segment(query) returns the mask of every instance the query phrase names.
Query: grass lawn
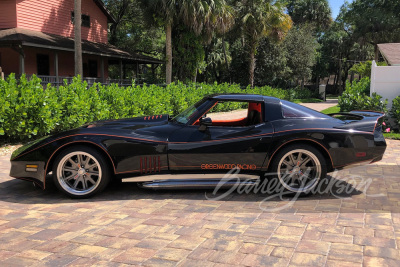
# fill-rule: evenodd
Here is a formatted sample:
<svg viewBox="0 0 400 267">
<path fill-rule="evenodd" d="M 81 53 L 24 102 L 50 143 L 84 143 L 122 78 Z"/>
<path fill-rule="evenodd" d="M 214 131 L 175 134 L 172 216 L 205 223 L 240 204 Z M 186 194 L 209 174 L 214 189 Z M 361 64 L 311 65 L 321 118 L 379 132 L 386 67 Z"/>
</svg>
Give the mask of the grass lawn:
<svg viewBox="0 0 400 267">
<path fill-rule="evenodd" d="M 331 107 L 321 111 L 321 113 L 328 114 L 332 113 L 336 113 L 340 112 L 340 109 L 338 105 Z"/>
<path fill-rule="evenodd" d="M 296 99 L 292 100 L 292 102 L 297 103 L 317 103 L 324 102 L 323 100 L 315 98 L 308 98 L 306 99 Z"/>
<path fill-rule="evenodd" d="M 383 134 L 386 139 L 400 140 L 400 133 L 385 133 Z"/>
</svg>

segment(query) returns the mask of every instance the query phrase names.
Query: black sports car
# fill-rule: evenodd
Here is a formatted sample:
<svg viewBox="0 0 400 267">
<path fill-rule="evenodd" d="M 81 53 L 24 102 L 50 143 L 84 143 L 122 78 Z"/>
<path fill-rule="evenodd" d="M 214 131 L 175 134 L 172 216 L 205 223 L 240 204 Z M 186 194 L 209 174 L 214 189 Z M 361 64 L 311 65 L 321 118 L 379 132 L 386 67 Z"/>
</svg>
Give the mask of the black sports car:
<svg viewBox="0 0 400 267">
<path fill-rule="evenodd" d="M 51 172 L 56 186 L 63 192 L 72 197 L 88 197 L 103 190 L 112 179 L 125 179 L 129 181 L 140 182 L 142 186 L 150 188 L 165 187 L 190 187 L 215 185 L 229 170 L 236 169 L 245 178 L 263 177 L 267 173 L 274 173 L 286 190 L 298 193 L 307 193 L 330 171 L 361 162 L 369 163 L 381 160 L 386 147 L 380 122 L 384 114 L 370 111 L 358 111 L 326 115 L 297 104 L 267 96 L 242 94 L 209 95 L 172 119 L 167 115 L 158 115 L 116 120 L 98 121 L 78 128 L 40 139 L 22 147 L 13 153 L 11 160 L 12 166 L 9 176 L 31 181 L 45 189 L 45 176 Z M 218 105 L 247 107 L 247 111 L 236 111 L 224 114 L 228 119 L 211 119 Z"/>
</svg>

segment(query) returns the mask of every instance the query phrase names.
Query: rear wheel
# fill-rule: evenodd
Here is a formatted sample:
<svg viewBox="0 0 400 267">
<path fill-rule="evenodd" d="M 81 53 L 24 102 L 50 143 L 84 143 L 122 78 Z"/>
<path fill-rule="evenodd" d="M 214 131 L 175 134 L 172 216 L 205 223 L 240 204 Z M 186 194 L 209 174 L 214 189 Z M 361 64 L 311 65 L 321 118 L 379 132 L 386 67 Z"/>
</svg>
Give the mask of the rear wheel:
<svg viewBox="0 0 400 267">
<path fill-rule="evenodd" d="M 278 152 L 274 158 L 272 164 L 272 171 L 276 176 L 280 184 L 284 187 L 285 191 L 301 194 L 306 194 L 316 187 L 320 180 L 326 177 L 327 171 L 326 163 L 325 159 L 319 150 L 318 150 L 312 146 L 304 144 L 295 144 L 286 147 Z"/>
<path fill-rule="evenodd" d="M 58 189 L 69 196 L 75 198 L 84 198 L 89 197 L 104 190 L 110 180 L 111 174 L 107 163 L 101 154 L 96 151 L 96 150 L 89 147 L 81 146 L 74 146 L 62 151 L 57 157 L 53 166 L 53 180 Z"/>
</svg>

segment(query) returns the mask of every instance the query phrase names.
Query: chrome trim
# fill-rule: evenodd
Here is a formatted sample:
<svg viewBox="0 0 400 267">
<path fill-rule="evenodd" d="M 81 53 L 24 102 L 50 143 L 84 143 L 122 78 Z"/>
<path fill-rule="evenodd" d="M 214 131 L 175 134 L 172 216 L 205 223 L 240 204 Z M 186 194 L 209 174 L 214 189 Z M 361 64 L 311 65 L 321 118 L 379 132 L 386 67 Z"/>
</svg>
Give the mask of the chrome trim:
<svg viewBox="0 0 400 267">
<path fill-rule="evenodd" d="M 182 189 L 180 188 L 189 189 L 199 189 L 204 188 L 202 189 L 213 188 L 219 185 L 219 188 L 229 188 L 236 185 L 246 186 L 259 184 L 258 183 L 259 180 L 249 180 L 227 179 L 218 179 L 200 180 L 195 179 L 191 180 L 163 180 L 152 182 L 146 182 L 140 185 L 144 188 L 157 189 Z"/>
<path fill-rule="evenodd" d="M 217 179 L 230 178 L 229 174 L 223 173 L 216 173 L 214 174 L 164 174 L 154 175 L 140 176 L 124 178 L 121 180 L 124 182 L 150 182 L 164 180 L 194 180 L 213 179 Z M 259 179 L 260 177 L 259 175 L 237 174 L 231 174 L 240 179 L 246 180 L 251 179 Z"/>
</svg>

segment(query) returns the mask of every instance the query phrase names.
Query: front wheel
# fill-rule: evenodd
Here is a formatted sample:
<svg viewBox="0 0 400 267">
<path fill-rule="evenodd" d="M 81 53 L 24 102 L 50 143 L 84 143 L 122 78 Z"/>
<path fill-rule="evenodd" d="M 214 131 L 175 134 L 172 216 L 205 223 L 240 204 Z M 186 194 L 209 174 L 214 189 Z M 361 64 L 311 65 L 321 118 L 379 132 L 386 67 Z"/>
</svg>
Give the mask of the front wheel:
<svg viewBox="0 0 400 267">
<path fill-rule="evenodd" d="M 272 164 L 272 171 L 286 191 L 292 192 L 298 194 L 308 194 L 313 189 L 314 189 L 322 178 L 326 177 L 327 172 L 326 161 L 321 152 L 312 146 L 304 144 L 295 144 L 286 147 L 278 152 L 274 158 Z"/>
<path fill-rule="evenodd" d="M 92 148 L 83 146 L 74 146 L 62 151 L 56 158 L 53 167 L 53 180 L 58 189 L 72 198 L 86 198 L 102 191 L 109 183 L 111 174 L 107 163 L 104 159 L 102 155 Z"/>
</svg>

